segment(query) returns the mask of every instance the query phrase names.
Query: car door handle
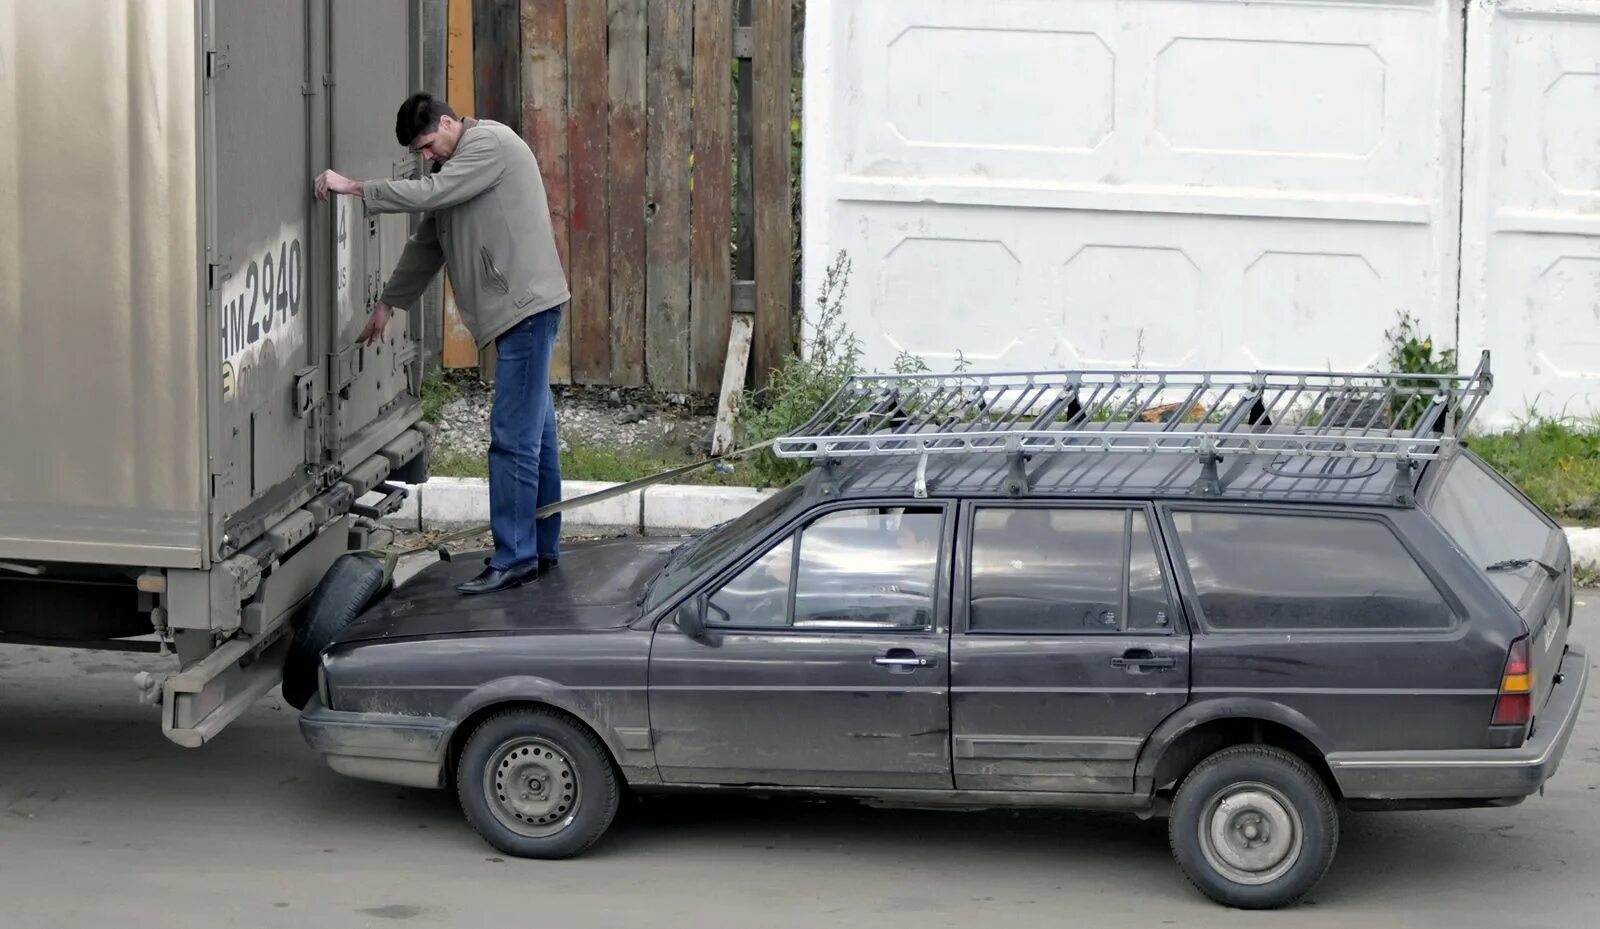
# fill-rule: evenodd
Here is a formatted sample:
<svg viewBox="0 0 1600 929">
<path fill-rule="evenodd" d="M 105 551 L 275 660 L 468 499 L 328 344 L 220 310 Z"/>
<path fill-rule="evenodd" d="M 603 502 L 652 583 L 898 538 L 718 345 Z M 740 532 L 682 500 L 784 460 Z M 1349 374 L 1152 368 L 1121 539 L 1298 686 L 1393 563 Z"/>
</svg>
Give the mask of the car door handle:
<svg viewBox="0 0 1600 929">
<path fill-rule="evenodd" d="M 900 670 L 931 667 L 934 663 L 932 659 L 919 656 L 909 648 L 891 648 L 884 655 L 873 658 L 873 663 L 877 666 Z"/>
<path fill-rule="evenodd" d="M 1132 674 L 1136 674 L 1154 671 L 1164 671 L 1176 669 L 1176 659 L 1169 657 L 1156 657 L 1149 649 L 1128 649 L 1122 656 L 1109 659 L 1113 667 L 1123 669 Z"/>
</svg>

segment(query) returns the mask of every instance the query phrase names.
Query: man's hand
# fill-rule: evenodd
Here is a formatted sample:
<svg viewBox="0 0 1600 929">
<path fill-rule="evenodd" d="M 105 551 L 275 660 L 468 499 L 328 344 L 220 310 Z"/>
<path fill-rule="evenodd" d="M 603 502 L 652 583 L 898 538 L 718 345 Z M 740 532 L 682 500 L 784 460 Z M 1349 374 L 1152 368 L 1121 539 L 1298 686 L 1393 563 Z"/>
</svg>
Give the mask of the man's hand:
<svg viewBox="0 0 1600 929">
<path fill-rule="evenodd" d="M 314 183 L 315 197 L 321 201 L 326 201 L 331 194 L 338 194 L 358 196 L 364 195 L 364 186 L 361 182 L 353 181 L 330 169 L 315 178 Z"/>
<path fill-rule="evenodd" d="M 380 300 L 375 306 L 369 320 L 358 338 L 358 343 L 373 344 L 382 340 L 384 336 L 386 327 L 392 315 L 392 308 Z"/>
</svg>

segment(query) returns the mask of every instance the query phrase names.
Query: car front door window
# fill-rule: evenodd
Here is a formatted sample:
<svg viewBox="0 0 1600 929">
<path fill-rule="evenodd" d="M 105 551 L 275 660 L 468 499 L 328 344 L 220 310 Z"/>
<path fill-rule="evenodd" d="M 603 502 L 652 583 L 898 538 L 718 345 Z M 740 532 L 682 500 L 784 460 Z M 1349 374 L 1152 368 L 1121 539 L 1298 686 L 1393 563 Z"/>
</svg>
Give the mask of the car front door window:
<svg viewBox="0 0 1600 929">
<path fill-rule="evenodd" d="M 936 575 L 942 515 L 939 511 L 896 510 L 848 510 L 827 515 L 802 530 L 793 623 L 796 628 L 859 628 L 870 629 L 929 628 L 933 622 L 933 587 Z"/>
<path fill-rule="evenodd" d="M 788 624 L 788 609 L 794 537 L 790 536 L 771 549 L 715 593 L 709 600 L 706 620 L 709 626 L 743 627 L 784 626 Z"/>
<path fill-rule="evenodd" d="M 774 546 L 709 597 L 706 621 L 709 626 L 735 628 L 791 627 L 797 629 L 923 629 L 932 627 L 935 582 L 943 520 L 942 511 L 930 509 L 870 508 L 828 513 Z M 797 539 L 800 554 L 797 568 L 793 560 Z"/>
</svg>

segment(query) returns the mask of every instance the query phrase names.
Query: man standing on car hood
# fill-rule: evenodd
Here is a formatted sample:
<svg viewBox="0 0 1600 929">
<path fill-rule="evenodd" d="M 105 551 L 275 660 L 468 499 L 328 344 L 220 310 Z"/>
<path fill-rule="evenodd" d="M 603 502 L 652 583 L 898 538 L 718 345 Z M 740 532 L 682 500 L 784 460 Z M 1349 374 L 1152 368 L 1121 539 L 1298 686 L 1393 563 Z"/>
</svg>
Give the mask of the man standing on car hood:
<svg viewBox="0 0 1600 929">
<path fill-rule="evenodd" d="M 314 180 L 316 195 L 321 201 L 336 193 L 362 197 L 369 214 L 404 212 L 424 214 L 359 339 L 370 344 L 382 340 L 393 306 L 412 307 L 442 267 L 447 267 L 463 321 L 481 349 L 493 341 L 498 353 L 489 455 L 490 506 L 494 551 L 484 572 L 458 589 L 470 594 L 499 591 L 523 584 L 558 563 L 560 514 L 535 522 L 536 508 L 560 500 L 560 461 L 549 369 L 561 313 L 571 294 L 557 251 L 542 175 L 532 150 L 512 129 L 491 120 L 459 119 L 445 102 L 419 92 L 402 103 L 396 118 L 396 139 L 435 165 L 421 179 L 353 181 L 329 169 Z"/>
</svg>

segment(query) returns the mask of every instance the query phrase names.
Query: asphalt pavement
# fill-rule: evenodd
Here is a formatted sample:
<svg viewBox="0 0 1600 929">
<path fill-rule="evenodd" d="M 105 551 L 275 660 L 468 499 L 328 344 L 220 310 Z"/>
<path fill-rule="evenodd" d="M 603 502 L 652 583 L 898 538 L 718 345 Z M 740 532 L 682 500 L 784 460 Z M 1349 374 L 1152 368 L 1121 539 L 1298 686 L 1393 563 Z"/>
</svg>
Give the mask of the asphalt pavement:
<svg viewBox="0 0 1600 929">
<path fill-rule="evenodd" d="M 851 804 L 696 799 L 654 800 L 629 811 L 585 858 L 561 863 L 506 859 L 481 841 L 463 821 L 450 794 L 348 780 L 327 770 L 300 740 L 293 711 L 271 694 L 205 748 L 184 750 L 163 739 L 154 710 L 136 705 L 133 674 L 158 663 L 155 657 L 0 646 L 0 928 L 115 927 L 298 929 L 329 927 L 488 927 L 496 920 L 541 927 L 872 927 L 1297 927 L 1574 927 L 1593 924 L 1600 888 L 1600 686 L 1592 685 L 1563 765 L 1544 796 L 1501 810 L 1346 815 L 1339 854 L 1329 874 L 1303 905 L 1274 913 L 1238 913 L 1216 907 L 1188 886 L 1168 854 L 1164 823 L 1115 814 L 974 813 L 877 810 Z M 1588 592 L 1574 634 L 1600 656 L 1600 592 Z"/>
</svg>

